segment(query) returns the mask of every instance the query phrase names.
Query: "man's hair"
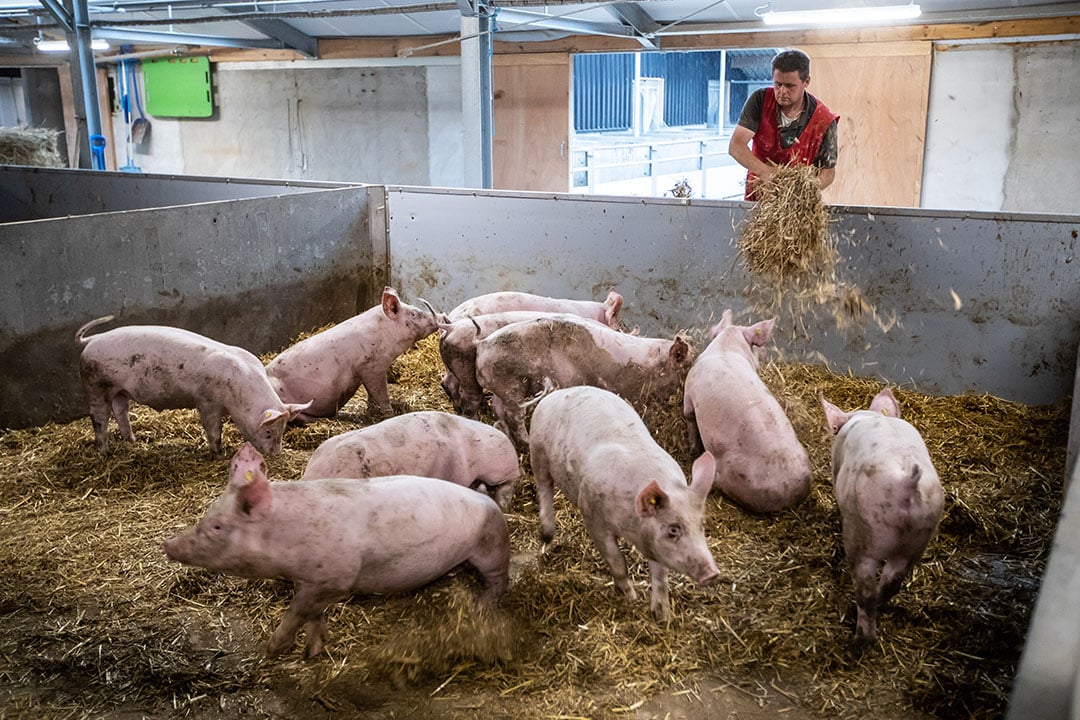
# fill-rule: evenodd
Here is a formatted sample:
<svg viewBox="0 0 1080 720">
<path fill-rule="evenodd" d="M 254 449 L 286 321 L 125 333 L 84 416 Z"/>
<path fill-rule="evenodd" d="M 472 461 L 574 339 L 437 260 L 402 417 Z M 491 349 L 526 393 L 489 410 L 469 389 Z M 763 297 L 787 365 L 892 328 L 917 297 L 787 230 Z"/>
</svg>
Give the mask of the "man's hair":
<svg viewBox="0 0 1080 720">
<path fill-rule="evenodd" d="M 810 75 L 810 57 L 805 53 L 796 49 L 786 49 L 781 51 L 773 58 L 772 65 L 772 70 L 784 73 L 797 71 L 801 80 L 805 82 Z"/>
</svg>

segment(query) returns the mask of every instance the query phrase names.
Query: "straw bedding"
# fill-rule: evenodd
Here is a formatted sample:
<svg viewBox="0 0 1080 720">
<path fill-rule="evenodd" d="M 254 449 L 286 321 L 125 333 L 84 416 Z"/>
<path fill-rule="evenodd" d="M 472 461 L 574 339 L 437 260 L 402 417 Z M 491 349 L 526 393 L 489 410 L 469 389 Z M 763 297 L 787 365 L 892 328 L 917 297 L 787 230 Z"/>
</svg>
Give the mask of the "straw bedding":
<svg viewBox="0 0 1080 720">
<path fill-rule="evenodd" d="M 648 570 L 633 551 L 628 554 L 640 599 L 624 603 L 576 514 L 558 494 L 556 542 L 540 557 L 532 476 L 520 486 L 507 518 L 515 554 L 511 587 L 500 609 L 485 615 L 473 605 L 474 579 L 462 572 L 415 593 L 389 598 L 356 598 L 329 609 L 327 655 L 304 663 L 299 645 L 282 658 L 266 660 L 261 649 L 290 601 L 292 586 L 282 581 L 233 578 L 168 562 L 160 542 L 199 518 L 227 481 L 227 460 L 210 460 L 194 411 L 155 412 L 135 405 L 136 445 L 117 441 L 106 460 L 96 454 L 89 420 L 0 433 L 0 675 L 9 689 L 0 693 L 4 717 L 168 717 L 313 716 L 312 712 L 388 715 L 389 687 L 429 704 L 443 701 L 462 716 L 567 717 L 633 717 L 634 709 L 663 691 L 699 692 L 699 682 L 710 677 L 753 696 L 784 694 L 809 714 L 824 717 L 998 717 L 1003 712 L 1059 510 L 1068 417 L 1066 406 L 1029 407 L 978 394 L 936 398 L 898 387 L 903 415 L 923 432 L 946 491 L 946 516 L 922 563 L 880 619 L 880 643 L 859 658 L 852 650 L 854 609 L 830 482 L 828 437 L 817 391 L 844 409 L 863 408 L 882 385 L 867 378 L 838 376 L 819 366 L 772 363 L 761 369 L 810 453 L 814 471 L 812 495 L 797 508 L 773 517 L 751 516 L 714 494 L 709 499 L 706 531 L 723 579 L 707 590 L 672 575 L 672 622 L 659 625 L 648 612 Z M 438 383 L 442 368 L 432 336 L 396 362 L 391 393 L 397 411 L 450 409 Z M 334 434 L 371 422 L 361 391 L 341 418 L 289 430 L 284 453 L 268 460 L 274 479 L 295 479 L 313 448 Z M 679 404 L 675 399 L 644 414 L 656 438 L 689 470 Z M 224 446 L 234 451 L 242 440 L 227 423 Z"/>
</svg>

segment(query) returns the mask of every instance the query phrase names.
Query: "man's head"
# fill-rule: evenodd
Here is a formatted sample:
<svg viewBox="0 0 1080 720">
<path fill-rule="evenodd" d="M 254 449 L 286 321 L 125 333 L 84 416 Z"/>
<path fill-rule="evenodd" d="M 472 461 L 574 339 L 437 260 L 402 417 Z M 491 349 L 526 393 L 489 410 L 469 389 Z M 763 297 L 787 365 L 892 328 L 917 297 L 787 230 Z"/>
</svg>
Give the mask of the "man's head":
<svg viewBox="0 0 1080 720">
<path fill-rule="evenodd" d="M 774 85 L 774 90 L 777 102 L 781 109 L 786 111 L 793 108 L 801 108 L 805 91 L 810 81 L 810 59 L 804 52 L 794 49 L 784 49 L 773 58 L 772 66 Z"/>
</svg>

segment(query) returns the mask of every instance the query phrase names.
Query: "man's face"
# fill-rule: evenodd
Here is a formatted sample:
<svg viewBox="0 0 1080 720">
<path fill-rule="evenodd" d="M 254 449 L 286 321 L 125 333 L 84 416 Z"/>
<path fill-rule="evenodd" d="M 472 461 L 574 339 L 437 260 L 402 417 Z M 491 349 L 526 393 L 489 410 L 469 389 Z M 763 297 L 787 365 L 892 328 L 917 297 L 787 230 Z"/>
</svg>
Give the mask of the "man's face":
<svg viewBox="0 0 1080 720">
<path fill-rule="evenodd" d="M 801 106 L 805 91 L 810 81 L 809 75 L 805 81 L 801 80 L 798 71 L 784 72 L 775 69 L 773 73 L 775 97 L 778 105 L 784 110 Z"/>
</svg>

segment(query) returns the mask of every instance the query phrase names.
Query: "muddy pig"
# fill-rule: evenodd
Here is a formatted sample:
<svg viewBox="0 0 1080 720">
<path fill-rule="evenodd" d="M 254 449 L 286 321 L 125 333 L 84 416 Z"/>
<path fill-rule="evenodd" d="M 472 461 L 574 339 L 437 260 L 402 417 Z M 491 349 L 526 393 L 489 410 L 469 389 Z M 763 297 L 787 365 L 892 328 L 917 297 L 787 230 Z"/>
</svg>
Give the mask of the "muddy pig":
<svg viewBox="0 0 1080 720">
<path fill-rule="evenodd" d="M 618 316 L 623 302 L 622 296 L 611 288 L 604 302 L 554 298 L 522 292 L 506 291 L 490 293 L 467 300 L 452 310 L 447 316 L 452 323 L 466 317 L 513 311 L 535 311 L 551 313 L 565 313 L 590 319 L 616 329 L 624 329 Z"/>
<path fill-rule="evenodd" d="M 516 449 L 504 433 L 485 423 L 438 411 L 420 411 L 389 418 L 371 426 L 337 435 L 321 443 L 311 455 L 301 478 L 361 478 L 405 474 L 436 478 L 456 483 L 489 494 L 504 512 L 508 509 L 521 473 Z"/>
<path fill-rule="evenodd" d="M 692 452 L 709 451 L 716 457 L 717 471 L 713 486 L 741 506 L 754 512 L 773 513 L 793 507 L 809 494 L 812 476 L 808 454 L 779 403 L 759 377 L 757 350 L 771 338 L 776 319 L 765 320 L 749 326 L 733 325 L 731 311 L 727 310 L 712 331 L 711 343 L 699 354 L 686 378 L 683 410 Z"/>
<path fill-rule="evenodd" d="M 267 365 L 266 371 L 274 388 L 282 399 L 288 402 L 312 401 L 312 406 L 293 421 L 302 424 L 321 417 L 334 417 L 362 385 L 367 392 L 369 404 L 385 414 L 391 411 L 386 373 L 393 361 L 420 340 L 436 331 L 440 318 L 426 301 L 426 310 L 402 302 L 393 287 L 383 289 L 381 304 L 297 343 L 284 350 Z"/>
<path fill-rule="evenodd" d="M 243 577 L 285 579 L 294 582 L 296 594 L 269 642 L 267 651 L 271 656 L 290 648 L 301 625 L 305 625 L 307 658 L 320 654 L 326 641 L 324 609 L 355 594 L 395 594 L 418 589 L 463 564 L 473 567 L 484 581 L 483 600 L 494 605 L 507 589 L 510 547 L 507 525 L 496 503 L 484 495 L 442 480 L 405 475 L 376 478 L 363 482 L 346 479 L 318 479 L 269 483 L 263 457 L 247 443 L 231 459 L 229 484 L 198 524 L 165 541 L 163 549 L 171 560 Z"/>
<path fill-rule="evenodd" d="M 618 544 L 620 538 L 632 544 L 648 561 L 651 580 L 651 610 L 658 619 L 668 619 L 669 610 L 667 573 L 669 569 L 685 574 L 700 585 L 710 585 L 719 574 L 704 534 L 704 511 L 714 472 L 714 458 L 707 452 L 694 461 L 690 486 L 679 464 L 656 443 L 636 411 L 621 397 L 600 388 L 581 386 L 554 391 L 539 400 L 532 415 L 529 450 L 537 487 L 541 540 L 547 545 L 555 535 L 553 490 L 556 485 L 571 503 L 580 509 L 587 531 L 611 570 L 616 588 L 632 601 L 637 595 L 629 579 L 626 562 Z"/>
<path fill-rule="evenodd" d="M 476 343 L 497 330 L 510 324 L 548 317 L 557 318 L 572 318 L 576 317 L 563 313 L 550 313 L 538 311 L 508 311 L 475 316 L 440 325 L 440 354 L 446 368 L 441 384 L 458 413 L 475 418 L 485 404 L 484 391 L 476 379 Z"/>
<path fill-rule="evenodd" d="M 537 320 L 512 324 L 496 331 L 477 344 L 476 374 L 479 384 L 493 393 L 493 410 L 511 438 L 524 446 L 528 441 L 523 403 L 543 390 L 546 380 L 558 387 L 588 385 L 609 390 L 625 398 L 641 411 L 650 400 L 662 401 L 678 391 L 692 362 L 692 350 L 686 338 L 678 333 L 673 340 L 645 338 L 617 331 L 594 322 L 567 318 Z"/>
<path fill-rule="evenodd" d="M 197 407 L 209 447 L 215 456 L 222 454 L 221 438 L 224 416 L 230 416 L 244 438 L 267 455 L 279 452 L 286 423 L 308 408 L 309 404 L 284 404 L 273 389 L 257 356 L 242 348 L 224 344 L 190 331 L 166 326 L 125 326 L 85 338 L 85 333 L 93 327 L 111 321 L 113 316 L 91 320 L 77 331 L 76 338 L 83 346 L 80 358 L 80 376 L 88 398 L 97 449 L 104 454 L 108 449 L 108 422 L 114 415 L 122 438 L 134 442 L 129 416 L 130 401 L 134 401 L 158 410 Z"/>
<path fill-rule="evenodd" d="M 899 404 L 888 386 L 873 399 L 869 410 L 843 412 L 819 394 L 829 428 L 835 435 L 832 450 L 832 473 L 837 504 L 841 514 L 843 539 L 846 557 L 854 581 L 857 609 L 856 641 L 860 648 L 872 643 L 877 637 L 877 609 L 899 591 L 904 580 L 922 556 L 942 517 L 944 497 L 941 484 L 921 435 L 912 425 L 901 419 Z"/>
</svg>

